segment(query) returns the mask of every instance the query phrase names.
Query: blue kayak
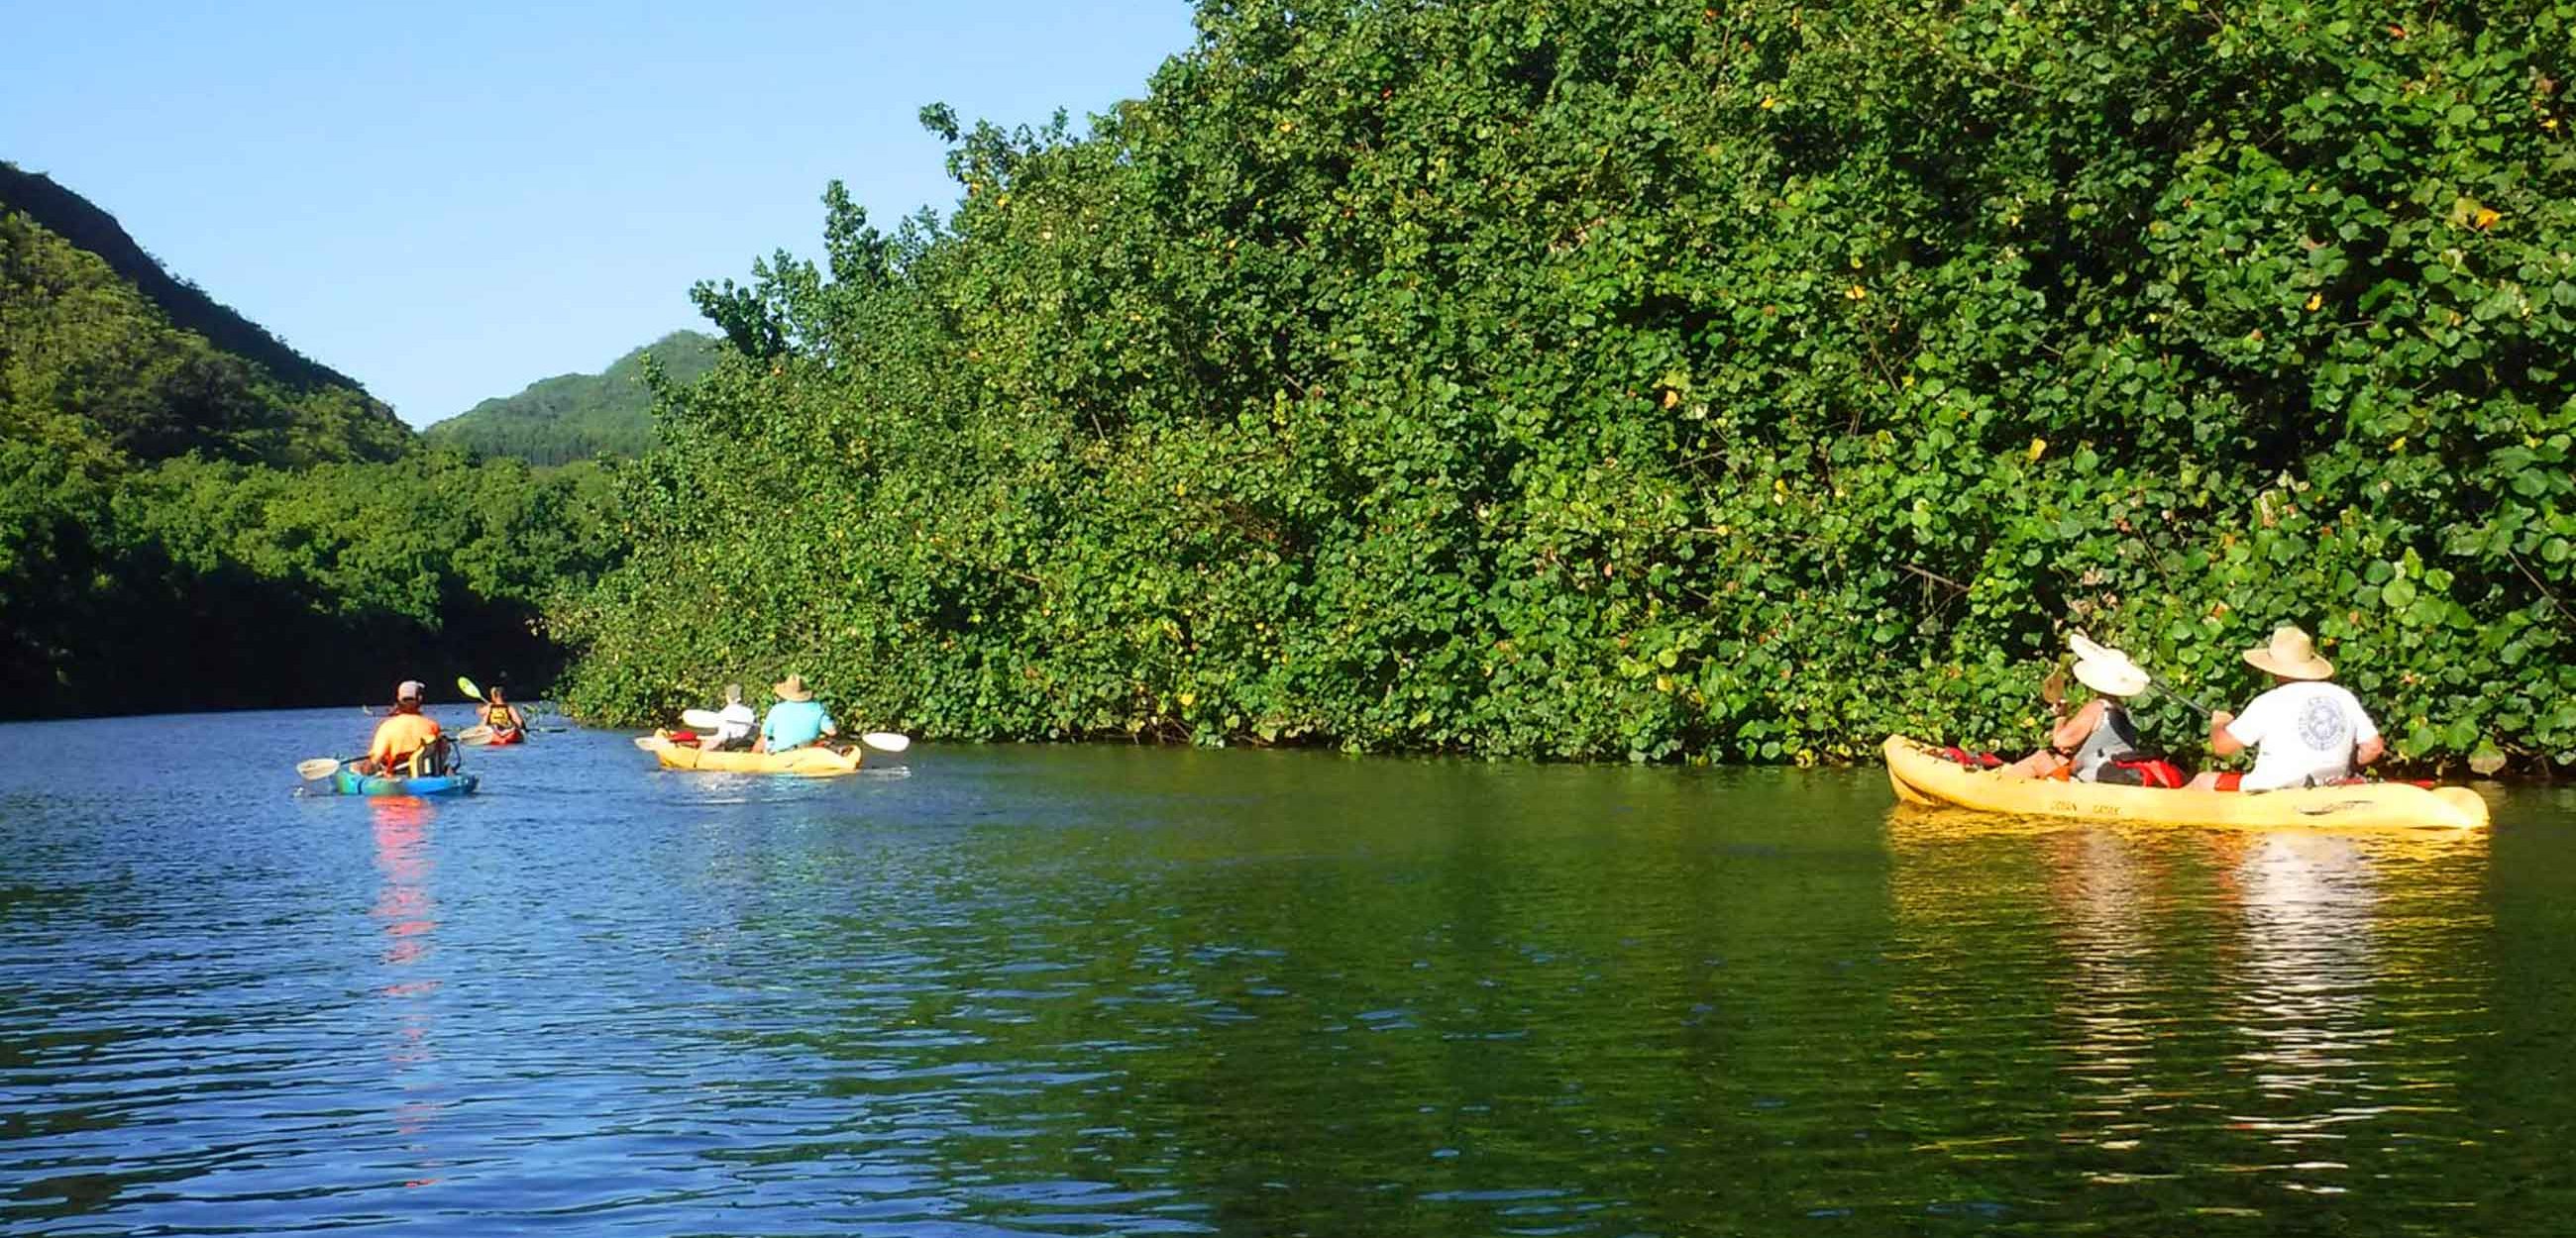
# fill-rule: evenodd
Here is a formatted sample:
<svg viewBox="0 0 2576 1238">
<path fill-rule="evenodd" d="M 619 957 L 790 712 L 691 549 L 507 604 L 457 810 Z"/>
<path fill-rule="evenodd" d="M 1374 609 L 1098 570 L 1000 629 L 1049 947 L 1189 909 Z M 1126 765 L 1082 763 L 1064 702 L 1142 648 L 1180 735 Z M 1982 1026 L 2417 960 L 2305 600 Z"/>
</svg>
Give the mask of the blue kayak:
<svg viewBox="0 0 2576 1238">
<path fill-rule="evenodd" d="M 402 778 L 362 776 L 343 768 L 333 775 L 329 783 L 335 793 L 343 795 L 388 796 L 418 796 L 471 794 L 479 784 L 478 776 L 462 774 Z"/>
</svg>

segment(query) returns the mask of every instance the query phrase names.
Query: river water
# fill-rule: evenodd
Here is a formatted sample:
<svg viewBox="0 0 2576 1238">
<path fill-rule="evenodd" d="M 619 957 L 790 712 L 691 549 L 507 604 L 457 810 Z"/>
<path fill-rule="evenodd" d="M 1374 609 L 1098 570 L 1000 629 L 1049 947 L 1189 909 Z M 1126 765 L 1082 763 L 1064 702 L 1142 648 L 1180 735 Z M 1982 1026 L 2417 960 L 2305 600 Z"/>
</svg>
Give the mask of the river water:
<svg viewBox="0 0 2576 1238">
<path fill-rule="evenodd" d="M 1894 808 L 1879 773 L 1696 772 L 1107 747 L 924 748 L 910 770 L 814 782 L 660 773 L 619 734 L 571 732 L 472 757 L 484 794 L 437 803 L 296 797 L 292 762 L 356 746 L 370 722 L 349 710 L 0 726 L 0 1230 L 12 1235 L 269 1233 L 996 1234 L 2570 1234 L 2576 1212 L 2576 792 L 2522 789 L 2502 798 L 2494 831 L 2470 837 L 2006 826 Z"/>
</svg>

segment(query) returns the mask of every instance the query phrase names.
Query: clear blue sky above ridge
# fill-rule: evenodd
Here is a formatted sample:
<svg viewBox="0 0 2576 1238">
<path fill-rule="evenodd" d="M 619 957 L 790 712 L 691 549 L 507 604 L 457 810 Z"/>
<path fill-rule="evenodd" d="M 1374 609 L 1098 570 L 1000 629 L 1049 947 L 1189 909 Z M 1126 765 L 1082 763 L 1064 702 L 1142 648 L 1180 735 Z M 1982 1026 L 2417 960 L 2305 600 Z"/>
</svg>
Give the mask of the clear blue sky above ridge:
<svg viewBox="0 0 2576 1238">
<path fill-rule="evenodd" d="M 0 157 L 51 176 L 109 211 L 170 268 L 317 360 L 356 377 L 417 426 L 556 373 L 593 370 L 672 329 L 703 326 L 685 296 L 694 279 L 745 275 L 753 259 L 781 248 L 817 253 L 824 183 L 840 177 L 879 224 L 956 200 L 939 143 L 917 126 L 920 105 L 947 101 L 965 118 L 1037 125 L 1062 106 L 1080 119 L 1142 92 L 1152 70 L 1193 38 L 1185 0 L 1090 5 L 1014 0 L 912 4 L 791 2 L 708 5 L 582 4 L 415 6 L 286 2 L 198 6 L 0 0 L 0 26 L 14 44 L 0 78 Z"/>
</svg>

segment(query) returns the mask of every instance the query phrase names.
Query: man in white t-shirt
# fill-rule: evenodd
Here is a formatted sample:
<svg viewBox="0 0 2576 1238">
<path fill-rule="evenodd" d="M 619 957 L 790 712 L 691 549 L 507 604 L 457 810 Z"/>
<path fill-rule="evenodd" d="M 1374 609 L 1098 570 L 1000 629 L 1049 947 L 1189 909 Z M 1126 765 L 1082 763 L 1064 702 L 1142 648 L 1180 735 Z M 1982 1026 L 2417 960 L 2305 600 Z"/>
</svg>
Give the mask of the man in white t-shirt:
<svg viewBox="0 0 2576 1238">
<path fill-rule="evenodd" d="M 726 704 L 718 714 L 720 725 L 711 732 L 700 737 L 699 745 L 702 750 L 737 749 L 747 747 L 758 722 L 756 713 L 745 701 L 742 687 L 738 683 L 725 686 Z"/>
<path fill-rule="evenodd" d="M 2381 733 L 2355 697 L 2341 686 L 2326 682 L 2334 672 L 2330 662 L 2316 654 L 2308 634 L 2293 625 L 2276 629 L 2266 645 L 2243 652 L 2245 661 L 2272 676 L 2276 685 L 2252 701 L 2241 716 L 2218 710 L 2213 716 L 2210 737 L 2212 753 L 2223 758 L 2251 749 L 2256 753 L 2253 770 L 2242 774 L 2205 772 L 2193 779 L 2192 787 L 2258 791 L 2331 784 L 2351 776 L 2355 766 L 2374 763 L 2385 751 Z"/>
</svg>

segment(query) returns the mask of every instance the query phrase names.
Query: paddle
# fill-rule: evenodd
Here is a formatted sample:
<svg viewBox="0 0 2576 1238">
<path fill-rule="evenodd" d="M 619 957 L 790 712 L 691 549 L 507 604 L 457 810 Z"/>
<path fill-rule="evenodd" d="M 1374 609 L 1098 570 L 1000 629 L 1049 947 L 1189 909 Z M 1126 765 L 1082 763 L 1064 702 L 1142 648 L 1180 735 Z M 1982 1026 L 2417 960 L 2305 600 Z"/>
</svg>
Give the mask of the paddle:
<svg viewBox="0 0 2576 1238">
<path fill-rule="evenodd" d="M 911 745 L 910 737 L 897 733 L 880 731 L 866 733 L 860 736 L 860 742 L 873 751 L 889 754 L 897 754 L 905 752 Z"/>
<path fill-rule="evenodd" d="M 454 681 L 460 691 L 470 699 L 480 702 L 486 699 L 486 695 L 480 687 L 470 678 L 461 675 Z"/>
<path fill-rule="evenodd" d="M 488 745 L 493 742 L 495 735 L 494 729 L 487 725 L 478 724 L 460 730 L 455 737 L 458 742 L 468 745 L 479 746 Z"/>
<path fill-rule="evenodd" d="M 304 781 L 314 781 L 330 777 L 338 771 L 345 763 L 345 759 L 331 758 L 315 758 L 299 762 L 296 767 L 297 772 Z"/>
<path fill-rule="evenodd" d="M 2167 683 L 2141 668 L 2123 651 L 2099 644 L 2079 632 L 2070 635 L 2070 646 L 2080 658 L 2101 662 L 2135 671 L 2138 675 L 2167 696 L 2187 706 L 2206 718 L 2212 716 L 2212 710 L 2189 696 L 2182 694 Z"/>
<path fill-rule="evenodd" d="M 680 718 L 685 725 L 697 730 L 712 731 L 724 725 L 723 719 L 717 711 L 701 709 L 686 709 L 681 711 Z"/>
</svg>

